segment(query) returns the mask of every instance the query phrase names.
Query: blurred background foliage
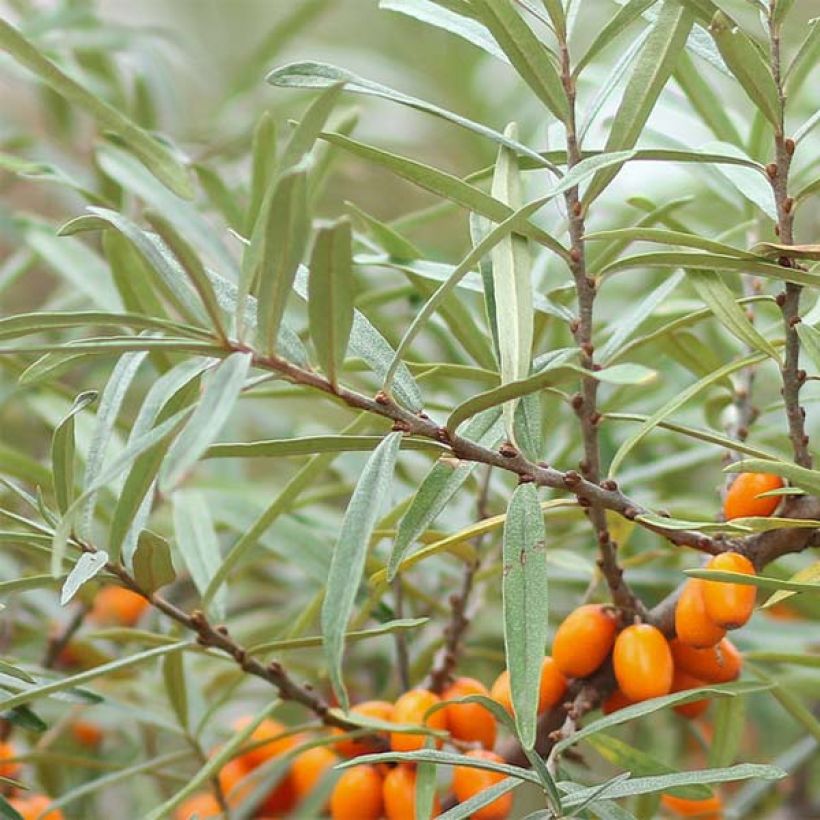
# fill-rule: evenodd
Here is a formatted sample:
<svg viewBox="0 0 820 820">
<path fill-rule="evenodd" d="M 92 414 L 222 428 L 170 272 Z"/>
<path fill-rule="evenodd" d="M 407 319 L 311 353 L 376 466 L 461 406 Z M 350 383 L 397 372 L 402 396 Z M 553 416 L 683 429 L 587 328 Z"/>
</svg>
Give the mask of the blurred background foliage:
<svg viewBox="0 0 820 820">
<path fill-rule="evenodd" d="M 315 95 L 267 86 L 266 71 L 289 60 L 318 58 L 500 129 L 516 119 L 524 142 L 539 149 L 562 147 L 562 131 L 509 69 L 462 40 L 364 0 L 104 0 L 5 0 L 2 13 L 93 93 L 170 139 L 197 172 L 196 210 L 230 257 L 238 257 L 249 188 L 251 135 L 263 112 L 270 111 L 282 135 Z M 0 65 L 0 316 L 35 310 L 67 310 L 118 302 L 97 235 L 57 239 L 55 229 L 83 211 L 86 202 L 104 202 L 136 217 L 145 197 L 130 169 L 83 115 L 4 56 Z M 316 634 L 321 593 L 338 524 L 366 454 L 338 454 L 263 536 L 249 560 L 229 579 L 228 616 L 232 631 L 246 644 Z M 730 184 L 720 167 L 635 162 L 626 166 L 590 215 L 590 230 L 633 224 L 653 208 L 679 200 L 673 215 L 689 231 L 744 246 L 774 239 L 769 222 Z M 348 201 L 406 234 L 427 260 L 455 264 L 469 245 L 466 214 L 373 165 L 325 146 L 319 149 L 329 173 L 311 191 L 315 217 L 343 214 Z M 53 744 L 32 741 L 32 759 L 44 784 L 59 794 L 94 775 L 178 746 L 171 703 L 163 702 L 161 672 L 148 667 L 97 683 L 107 702 L 89 708 L 110 733 L 105 756 L 73 766 L 75 750 L 58 732 Z M 48 456 L 53 428 L 78 392 L 103 389 L 114 362 L 101 356 L 82 359 L 33 384 L 17 380 L 31 359 L 0 357 L 0 472 L 28 488 L 52 492 Z M 627 493 L 678 518 L 712 518 L 719 511 L 722 450 L 659 428 L 632 453 L 618 480 Z M 357 138 L 463 176 L 493 163 L 496 146 L 471 133 L 388 102 L 348 95 L 332 120 L 338 130 L 353 129 Z M 629 359 L 660 371 L 653 385 L 603 388 L 604 412 L 649 413 L 705 373 L 740 355 L 741 345 L 712 321 L 702 323 L 636 351 Z M 223 459 L 200 464 L 183 491 L 205 502 L 224 552 L 305 464 L 303 459 Z M 303 389 L 271 381 L 245 395 L 221 438 L 235 442 L 339 432 L 355 418 L 349 410 Z M 600 587 L 588 524 L 577 508 L 559 508 L 547 515 L 553 620 L 558 621 L 590 587 Z M 214 657 L 188 657 L 186 685 L 192 713 L 217 712 L 200 739 L 206 749 L 223 738 L 231 716 L 260 708 L 272 693 Z M 430 616 L 430 623 L 409 633 L 412 680 L 422 679 L 440 642 L 449 593 L 458 588 L 463 562 L 446 554 L 418 564 L 406 577 L 404 614 Z M 388 266 L 357 265 L 357 304 L 394 345 L 417 311 L 429 283 Z M 499 529 L 483 541 L 478 606 L 460 669 L 489 683 L 504 663 L 499 620 Z M 615 517 L 613 529 L 634 587 L 652 604 L 673 587 L 696 558 Z M 430 412 L 439 415 L 483 387 L 437 373 L 430 363 L 476 364 L 438 316 L 417 341 L 411 357 Z M 69 619 L 52 587 L 3 596 L 1 648 L 31 663 L 41 656 L 47 631 Z M 743 649 L 804 652 L 816 644 L 820 601 L 801 595 L 790 602 L 794 621 L 759 613 L 738 640 Z M 741 759 L 771 761 L 797 748 L 807 731 L 768 696 L 749 698 Z M 705 728 L 665 714 L 627 726 L 623 737 L 675 767 L 691 768 L 702 756 Z M 673 80 L 650 118 L 640 146 L 696 148 L 715 139 Z M 176 764 L 169 776 L 146 776 L 66 807 L 70 817 L 102 816 L 114 805 L 135 818 L 183 782 L 186 764 Z M 351 645 L 345 665 L 354 699 L 397 694 L 395 646 L 389 636 Z M 750 157 L 769 162 L 769 139 L 735 82 L 695 55 L 691 72 L 714 89 Z M 598 306 L 601 339 L 669 273 L 643 270 L 606 279 Z M 576 421 L 560 392 L 543 395 L 543 459 L 566 470 L 580 455 Z M 789 455 L 776 367 L 760 365 L 753 399 L 762 412 L 749 441 Z M 728 378 L 679 410 L 674 421 L 721 432 L 732 400 Z M 640 30 L 640 22 L 583 72 L 579 110 L 588 112 Z M 389 513 L 378 526 L 387 536 L 431 462 L 429 453 L 402 452 Z M 108 457 L 116 453 L 163 359 L 158 354 L 141 367 L 117 422 Z M 476 520 L 479 470 L 425 538 L 457 532 Z M 536 289 L 557 306 L 573 304 L 567 270 L 544 255 L 534 265 Z M 640 328 L 643 334 L 703 306 L 686 283 L 674 289 Z M 86 664 L 141 646 L 135 635 L 98 637 L 87 628 L 75 643 Z M 606 0 L 584 0 L 574 31 L 574 51 L 579 55 L 617 7 Z M 790 104 L 790 127 L 797 127 L 820 107 L 820 67 L 813 65 Z M 47 561 L 34 553 L 0 549 L 0 582 L 46 571 Z M 815 131 L 797 153 L 793 178 L 797 191 L 820 174 L 820 149 Z M 356 621 L 366 626 L 398 616 L 395 596 L 384 591 L 370 599 L 363 593 Z M 798 0 L 785 31 L 784 51 L 793 56 L 820 2 Z M 323 683 L 322 657 L 314 648 L 277 654 L 295 675 Z M 777 671 L 793 692 L 818 699 L 819 670 L 788 666 Z M 538 317 L 536 355 L 572 343 L 564 323 Z M 590 124 L 586 145 L 599 148 L 619 97 L 617 85 Z M 817 241 L 820 213 L 815 199 L 799 204 L 797 241 Z M 776 786 L 765 800 L 802 789 L 818 795 L 817 758 L 792 781 Z M 634 428 L 631 422 L 606 421 L 601 441 L 607 459 Z M 820 440 L 819 389 L 815 380 L 802 392 L 813 442 Z M 487 508 L 502 513 L 513 484 L 510 476 L 492 475 Z M 719 2 L 754 32 L 761 32 L 755 9 L 746 0 Z M 779 312 L 770 302 L 755 307 L 763 335 L 778 335 Z M 172 504 L 159 503 L 150 526 L 173 541 Z M 95 416 L 77 416 L 78 457 L 87 455 Z M 538 218 L 551 231 L 564 226 L 563 201 L 555 200 Z M 806 555 L 783 558 L 769 573 L 787 578 L 812 559 Z M 196 592 L 182 571 L 172 591 L 175 600 L 195 606 Z M 483 328 L 483 308 L 476 294 L 458 296 Z M 175 635 L 173 628 L 153 613 L 143 624 L 150 632 Z M 376 545 L 369 570 L 378 569 L 390 550 L 389 537 Z M 117 491 L 116 482 L 97 507 L 104 525 Z M 806 293 L 803 312 L 819 320 L 817 294 Z M 585 753 L 583 763 L 606 775 L 607 761 Z M 65 704 L 42 703 L 43 717 L 63 716 Z M 538 196 L 547 177 L 531 173 L 528 194 Z M 375 381 L 351 368 L 350 381 L 372 390 Z M 306 316 L 293 306 L 293 324 L 305 339 Z M 17 510 L 20 499 L 0 487 L 3 506 Z M 219 247 L 202 247 L 206 260 L 218 265 Z M 385 424 L 370 420 L 361 431 L 385 432 Z M 282 710 L 294 722 L 305 720 L 302 709 Z M 743 816 L 773 816 L 764 805 Z M 67 764 L 52 766 L 49 749 Z"/>
</svg>

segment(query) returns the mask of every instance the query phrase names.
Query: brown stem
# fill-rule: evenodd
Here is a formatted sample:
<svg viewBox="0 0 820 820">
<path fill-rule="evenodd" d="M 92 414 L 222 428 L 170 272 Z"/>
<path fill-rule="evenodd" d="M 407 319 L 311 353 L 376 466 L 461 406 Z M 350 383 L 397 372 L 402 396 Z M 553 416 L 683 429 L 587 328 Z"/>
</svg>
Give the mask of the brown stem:
<svg viewBox="0 0 820 820">
<path fill-rule="evenodd" d="M 786 283 L 785 290 L 778 299 L 784 322 L 785 342 L 784 359 L 781 369 L 783 386 L 782 392 L 795 461 L 801 466 L 811 468 L 812 460 L 809 448 L 809 440 L 805 430 L 805 412 L 799 402 L 799 393 L 806 377 L 799 369 L 800 343 L 797 328 L 800 321 L 800 300 L 802 287 L 794 283 Z M 795 146 L 793 140 L 785 137 L 785 123 L 784 116 L 786 99 L 781 76 L 781 56 L 779 24 L 774 19 L 775 3 L 771 1 L 769 11 L 770 53 L 771 68 L 780 100 L 780 120 L 775 129 L 775 162 L 766 167 L 776 204 L 777 216 L 777 231 L 781 245 L 794 245 L 793 224 L 793 201 L 788 192 L 790 167 Z M 785 268 L 796 264 L 783 256 L 779 261 Z"/>
</svg>

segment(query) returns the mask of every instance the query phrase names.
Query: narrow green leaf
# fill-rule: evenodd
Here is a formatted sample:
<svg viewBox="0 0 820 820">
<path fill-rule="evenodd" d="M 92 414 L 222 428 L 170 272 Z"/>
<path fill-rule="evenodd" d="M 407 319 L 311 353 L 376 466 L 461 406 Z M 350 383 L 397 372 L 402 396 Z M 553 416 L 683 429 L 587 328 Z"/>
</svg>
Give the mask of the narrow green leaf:
<svg viewBox="0 0 820 820">
<path fill-rule="evenodd" d="M 492 269 L 496 307 L 496 323 L 499 338 L 501 382 L 504 386 L 527 377 L 531 367 L 534 319 L 529 254 L 525 238 L 508 233 L 491 250 Z M 509 150 L 503 147 L 498 152 L 492 187 L 492 197 L 517 210 L 521 207 L 521 184 L 517 162 Z M 514 417 L 517 402 L 513 400 L 502 405 L 508 439 L 514 443 Z M 516 137 L 517 127 L 512 123 L 505 132 L 510 137 Z M 511 7 L 509 12 L 518 17 Z"/>
<path fill-rule="evenodd" d="M 147 530 L 140 533 L 137 546 L 132 559 L 134 576 L 141 589 L 149 593 L 153 593 L 162 587 L 174 581 L 176 576 L 171 557 L 170 546 L 165 539 Z"/>
<path fill-rule="evenodd" d="M 160 142 L 103 100 L 98 94 L 91 93 L 70 77 L 32 45 L 22 34 L 4 20 L 0 20 L 0 48 L 7 52 L 19 63 L 27 68 L 70 104 L 83 110 L 93 117 L 102 128 L 115 132 L 124 140 L 130 149 L 160 181 L 181 197 L 188 199 L 193 198 L 193 189 L 186 170 L 167 148 Z"/>
<path fill-rule="evenodd" d="M 775 243 L 762 242 L 757 244 L 752 248 L 752 252 L 764 257 L 772 259 L 777 259 L 784 257 L 791 259 L 807 259 L 816 261 L 820 260 L 820 244 L 787 245 Z"/>
<path fill-rule="evenodd" d="M 245 443 L 235 442 L 215 444 L 206 451 L 204 458 L 269 458 L 303 456 L 322 453 L 363 452 L 374 450 L 382 440 L 382 436 L 317 436 L 258 441 Z M 426 439 L 415 439 L 406 436 L 401 443 L 401 449 L 430 452 L 449 452 L 445 445 Z"/>
<path fill-rule="evenodd" d="M 245 381 L 252 359 L 250 354 L 234 353 L 219 364 L 211 373 L 206 382 L 201 399 L 186 426 L 170 448 L 159 474 L 159 488 L 165 494 L 169 494 L 205 452 L 231 416 Z"/>
<path fill-rule="evenodd" d="M 265 194 L 269 189 L 273 181 L 277 165 L 276 146 L 277 138 L 275 121 L 267 110 L 261 115 L 254 128 L 251 149 L 251 191 L 245 221 L 245 231 L 248 236 L 253 234 L 255 226 L 260 215 Z"/>
<path fill-rule="evenodd" d="M 641 427 L 624 442 L 613 457 L 609 470 L 610 476 L 614 476 L 626 457 L 638 443 L 644 439 L 656 426 L 692 398 L 708 387 L 734 372 L 758 363 L 767 357 L 763 354 L 758 353 L 728 364 L 709 374 L 679 393 L 653 414 L 649 418 Z"/>
<path fill-rule="evenodd" d="M 430 103 L 367 80 L 347 71 L 328 64 L 308 61 L 292 63 L 276 69 L 267 76 L 266 81 L 277 86 L 300 88 L 324 88 L 343 82 L 347 91 L 383 98 L 435 116 L 444 119 L 511 149 L 517 153 L 526 156 L 540 167 L 554 168 L 550 162 L 523 144 L 514 141 L 494 130 Z"/>
<path fill-rule="evenodd" d="M 820 495 L 820 471 L 804 468 L 793 464 L 780 461 L 772 461 L 756 459 L 747 459 L 735 463 L 725 468 L 725 472 L 757 472 L 772 473 L 786 478 L 793 484 L 803 489 L 808 493 L 814 495 Z"/>
<path fill-rule="evenodd" d="M 450 9 L 429 0 L 380 0 L 378 8 L 404 14 L 427 24 L 442 29 L 459 37 L 505 63 L 510 62 L 486 27 L 473 18 L 461 15 Z"/>
<path fill-rule="evenodd" d="M 436 766 L 430 763 L 418 763 L 415 769 L 416 775 L 414 797 L 414 820 L 429 820 L 433 815 L 433 810 L 437 787 Z M 426 744 L 427 748 L 432 748 L 432 739 L 428 737 Z"/>
<path fill-rule="evenodd" d="M 780 358 L 778 351 L 754 326 L 737 303 L 735 295 L 722 279 L 715 272 L 706 270 L 688 270 L 687 277 L 703 301 L 712 311 L 720 323 L 733 335 L 750 348 L 764 353 L 779 364 Z"/>
<path fill-rule="evenodd" d="M 400 443 L 401 433 L 390 433 L 371 455 L 361 473 L 345 514 L 332 556 L 321 619 L 328 670 L 335 693 L 346 711 L 348 707 L 347 693 L 342 677 L 342 659 L 344 648 L 344 636 L 361 580 L 370 540 L 378 515 L 389 490 Z"/>
<path fill-rule="evenodd" d="M 525 748 L 533 748 L 535 743 L 541 669 L 547 640 L 548 616 L 546 537 L 543 518 L 535 485 L 530 482 L 518 486 L 510 501 L 504 526 L 502 591 L 506 664 L 510 674 L 510 687 L 518 737 Z"/>
<path fill-rule="evenodd" d="M 720 700 L 716 706 L 716 713 L 714 719 L 714 736 L 709 745 L 708 764 L 711 768 L 721 768 L 729 765 L 736 759 L 745 727 L 746 707 L 745 700 L 740 697 Z"/>
<path fill-rule="evenodd" d="M 784 76 L 784 83 L 787 96 L 791 97 L 802 85 L 807 76 L 809 76 L 816 65 L 820 51 L 820 17 L 816 17 L 808 21 L 808 32 L 787 69 Z"/>
<path fill-rule="evenodd" d="M 163 679 L 167 695 L 181 727 L 187 730 L 189 726 L 189 712 L 184 659 L 184 654 L 179 652 L 167 655 L 163 660 L 162 665 Z"/>
<path fill-rule="evenodd" d="M 436 463 L 419 485 L 412 502 L 399 522 L 395 539 L 388 564 L 388 581 L 394 579 L 405 556 L 412 545 L 432 524 L 472 473 L 477 466 L 475 462 L 465 461 L 454 465 L 447 459 Z M 503 433 L 499 420 L 500 413 L 497 408 L 476 415 L 459 431 L 459 435 L 482 446 L 493 448 L 499 444 Z"/>
<path fill-rule="evenodd" d="M 590 241 L 596 241 L 653 242 L 681 247 L 696 248 L 710 253 L 745 259 L 760 261 L 760 257 L 754 253 L 711 239 L 686 232 L 644 226 L 600 231 L 587 234 L 585 238 Z"/>
<path fill-rule="evenodd" d="M 663 0 L 662 6 L 630 75 L 623 97 L 611 126 L 609 136 L 604 150 L 608 152 L 631 148 L 635 145 L 651 112 L 674 69 L 678 55 L 683 50 L 693 23 L 693 17 L 690 11 L 674 0 Z M 592 181 L 582 197 L 585 208 L 606 188 L 619 171 L 616 166 L 600 172 Z"/>
<path fill-rule="evenodd" d="M 220 547 L 209 508 L 204 496 L 197 492 L 188 490 L 175 493 L 173 501 L 173 517 L 177 548 L 183 559 L 200 594 L 204 594 L 222 563 Z M 226 597 L 224 587 L 210 599 L 214 615 L 219 619 L 224 618 Z"/>
<path fill-rule="evenodd" d="M 137 654 L 99 665 L 71 676 L 39 684 L 0 701 L 0 710 L 5 710 L 29 703 L 40 698 L 63 693 L 89 681 L 138 665 L 146 661 L 172 653 L 188 649 L 194 646 L 194 642 L 190 640 L 185 640 L 168 645 L 147 650 Z"/>
<path fill-rule="evenodd" d="M 600 275 L 606 275 L 617 271 L 643 267 L 650 267 L 722 270 L 749 273 L 757 273 L 776 280 L 792 282 L 810 287 L 818 287 L 820 283 L 820 274 L 810 271 L 804 271 L 752 259 L 727 257 L 709 253 L 679 252 L 653 252 L 620 258 L 599 271 Z"/>
<path fill-rule="evenodd" d="M 192 167 L 197 176 L 198 181 L 206 196 L 209 204 L 224 220 L 229 227 L 238 233 L 243 230 L 243 214 L 236 194 L 224 181 L 218 172 L 211 167 L 201 164 L 196 164 Z"/>
<path fill-rule="evenodd" d="M 811 736 L 820 742 L 820 722 L 805 705 L 802 700 L 781 683 L 773 679 L 758 669 L 754 669 L 754 674 L 771 686 L 771 694 L 783 707 Z"/>
<path fill-rule="evenodd" d="M 632 776 L 642 776 L 674 774 L 677 770 L 663 763 L 642 750 L 630 745 L 615 737 L 601 733 L 586 738 L 585 742 L 606 760 L 618 767 L 625 770 Z M 693 785 L 670 790 L 677 796 L 693 800 L 706 799 L 712 795 L 712 790 L 705 786 Z M 720 704 L 742 702 L 740 698 L 726 698 L 719 701 Z"/>
<path fill-rule="evenodd" d="M 161 214 L 148 210 L 144 215 L 148 222 L 174 254 L 197 292 L 211 321 L 213 329 L 219 338 L 225 340 L 227 336 L 223 323 L 223 317 L 212 286 L 201 260 L 194 250 L 177 231 L 171 222 Z"/>
<path fill-rule="evenodd" d="M 354 285 L 352 270 L 352 234 L 349 220 L 342 219 L 328 226 L 320 228 L 317 233 L 311 257 L 308 287 L 308 311 L 310 331 L 319 363 L 331 383 L 335 386 L 344 361 L 353 322 L 353 307 Z"/>
<path fill-rule="evenodd" d="M 739 573 L 701 569 L 684 570 L 688 576 L 710 580 L 752 586 L 760 589 L 820 594 L 820 580 L 815 577 L 808 581 L 804 580 L 783 579 L 758 575 L 747 575 Z"/>
<path fill-rule="evenodd" d="M 519 75 L 530 87 L 551 113 L 560 121 L 566 121 L 568 114 L 568 104 L 561 80 L 545 45 L 541 43 L 518 12 L 510 0 L 472 0 L 471 4 L 507 56 Z M 515 139 L 515 134 L 504 133 L 508 138 Z"/>
<path fill-rule="evenodd" d="M 759 51 L 747 35 L 723 12 L 718 11 L 712 19 L 709 30 L 726 64 L 751 100 L 775 128 L 779 128 L 782 121 L 782 112 L 777 90 L 770 68 L 764 61 Z"/>
<path fill-rule="evenodd" d="M 573 76 L 577 78 L 585 66 L 601 51 L 605 48 L 636 20 L 640 18 L 644 11 L 655 4 L 658 0 L 628 0 L 606 24 L 596 35 L 584 54 L 577 62 L 573 70 Z"/>
<path fill-rule="evenodd" d="M 344 87 L 344 83 L 340 82 L 331 86 L 314 100 L 305 112 L 290 137 L 282 153 L 281 162 L 281 168 L 283 173 L 288 169 L 298 164 L 312 149 L 319 135 L 333 110 Z"/>
<path fill-rule="evenodd" d="M 439 815 L 437 820 L 465 820 L 474 816 L 476 812 L 492 803 L 499 798 L 519 787 L 523 781 L 514 777 L 508 777 L 493 785 L 480 791 L 462 803 L 458 803 L 453 807 Z"/>
<path fill-rule="evenodd" d="M 259 282 L 257 308 L 257 327 L 263 349 L 269 353 L 275 352 L 277 337 L 296 273 L 306 246 L 310 224 L 307 207 L 307 166 L 301 163 L 278 178 L 270 201 L 259 264 Z"/>
<path fill-rule="evenodd" d="M 23 816 L 10 804 L 4 796 L 0 795 L 0 816 L 8 820 L 24 820 Z"/>
<path fill-rule="evenodd" d="M 108 554 L 103 551 L 91 553 L 83 553 L 67 577 L 61 589 L 60 605 L 64 606 L 69 603 L 83 585 L 104 569 L 108 560 Z"/>
<path fill-rule="evenodd" d="M 75 492 L 75 424 L 74 419 L 77 414 L 96 400 L 98 394 L 94 391 L 87 391 L 78 395 L 69 411 L 58 424 L 55 428 L 52 441 L 51 452 L 53 482 L 58 511 L 63 514 L 73 501 Z"/>
</svg>

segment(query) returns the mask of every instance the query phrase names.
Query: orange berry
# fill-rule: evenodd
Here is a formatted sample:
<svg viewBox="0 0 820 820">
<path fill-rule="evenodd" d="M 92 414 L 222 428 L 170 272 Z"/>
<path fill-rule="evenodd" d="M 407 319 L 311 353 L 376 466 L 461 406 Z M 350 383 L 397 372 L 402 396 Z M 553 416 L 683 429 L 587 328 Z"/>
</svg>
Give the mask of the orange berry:
<svg viewBox="0 0 820 820">
<path fill-rule="evenodd" d="M 538 712 L 539 714 L 556 705 L 565 695 L 567 688 L 567 683 L 566 679 L 551 656 L 545 656 L 542 662 L 540 675 Z"/>
<path fill-rule="evenodd" d="M 275 720 L 266 718 L 254 730 L 248 740 L 248 744 L 260 744 L 251 749 L 240 756 L 247 768 L 255 768 L 263 764 L 267 761 L 284 753 L 291 749 L 297 741 L 294 736 L 282 736 L 288 731 L 287 727 Z M 251 722 L 252 718 L 248 717 L 241 717 L 232 724 L 234 731 L 240 731 Z"/>
<path fill-rule="evenodd" d="M 425 712 L 441 700 L 438 696 L 428 690 L 418 689 L 412 689 L 400 696 L 395 703 L 392 715 L 392 722 L 399 724 L 414 724 L 425 725 L 432 729 L 441 730 L 447 730 L 447 717 L 443 708 L 424 719 Z M 395 751 L 414 751 L 424 748 L 427 735 L 420 734 L 404 734 L 395 732 L 390 734 L 390 746 Z M 442 746 L 439 740 L 436 745 Z"/>
<path fill-rule="evenodd" d="M 626 628 L 618 635 L 613 652 L 613 662 L 615 675 L 619 685 L 626 696 L 634 701 L 641 701 L 668 694 L 671 688 L 674 668 L 671 651 L 664 635 L 656 628 L 648 624 L 638 624 Z"/>
<path fill-rule="evenodd" d="M 600 667 L 612 649 L 615 640 L 616 624 L 614 619 L 602 605 L 589 604 L 580 607 L 572 612 L 559 626 L 553 642 L 552 656 L 559 671 L 567 677 L 581 678 L 590 675 Z"/>
<path fill-rule="evenodd" d="M 316 786 L 328 769 L 332 768 L 338 761 L 337 757 L 327 746 L 316 746 L 300 753 L 293 760 L 291 771 L 291 776 L 298 800 L 304 799 Z"/>
<path fill-rule="evenodd" d="M 716 624 L 727 629 L 735 629 L 745 624 L 751 616 L 756 598 L 756 590 L 755 586 L 708 580 L 703 583 L 703 599 L 707 615 Z M 754 566 L 748 558 L 733 552 L 726 552 L 712 558 L 706 565 L 706 569 L 740 573 L 746 575 L 756 575 Z"/>
<path fill-rule="evenodd" d="M 633 704 L 635 702 L 631 700 L 619 689 L 616 689 L 602 704 L 601 708 L 604 715 L 608 715 Z"/>
<path fill-rule="evenodd" d="M 679 692 L 701 687 L 705 685 L 703 681 L 681 670 L 676 669 L 673 677 L 672 692 Z M 690 719 L 694 719 L 700 716 L 708 709 L 709 703 L 707 698 L 687 703 L 674 706 L 674 711 L 680 715 Z"/>
<path fill-rule="evenodd" d="M 296 806 L 297 799 L 294 782 L 289 771 L 269 793 L 260 807 L 260 813 L 270 815 L 288 814 Z"/>
<path fill-rule="evenodd" d="M 485 748 L 492 749 L 495 743 L 497 726 L 494 715 L 483 706 L 477 703 L 448 706 L 444 711 L 447 725 L 452 736 L 459 740 L 470 742 L 479 742 Z M 482 695 L 489 698 L 489 692 L 480 681 L 467 677 L 459 677 L 441 695 L 442 700 L 447 701 L 471 695 Z"/>
<path fill-rule="evenodd" d="M 45 795 L 33 794 L 28 794 L 10 798 L 7 800 L 13 808 L 19 813 L 24 820 L 63 820 L 65 815 L 58 809 L 47 811 L 52 802 L 50 798 Z"/>
<path fill-rule="evenodd" d="M 200 818 L 218 818 L 222 816 L 222 811 L 220 806 L 214 795 L 208 792 L 203 792 L 192 796 L 183 802 L 176 810 L 174 816 L 176 820 L 190 820 L 195 817 Z"/>
<path fill-rule="evenodd" d="M 719 642 L 725 635 L 726 630 L 722 627 L 717 625 L 707 614 L 703 595 L 704 581 L 697 579 L 691 579 L 686 582 L 676 605 L 675 614 L 675 628 L 678 639 L 688 645 L 698 648 L 705 648 L 713 646 Z"/>
<path fill-rule="evenodd" d="M 415 820 L 415 802 L 416 772 L 414 767 L 407 765 L 399 765 L 390 770 L 384 779 L 383 788 L 384 812 L 387 820 Z M 433 804 L 433 817 L 441 813 L 441 805 L 436 795 Z"/>
<path fill-rule="evenodd" d="M 496 679 L 491 688 L 490 693 L 491 698 L 497 702 L 511 715 L 513 715 L 510 686 L 509 681 L 509 670 L 503 670 Z"/>
<path fill-rule="evenodd" d="M 223 765 L 218 774 L 218 779 L 223 794 L 230 805 L 238 804 L 253 788 L 249 783 L 242 787 L 238 785 L 248 776 L 249 770 L 241 758 L 234 758 Z"/>
<path fill-rule="evenodd" d="M 18 777 L 22 769 L 21 764 L 13 760 L 19 753 L 14 744 L 7 742 L 0 742 L 0 776 L 11 779 L 14 779 Z"/>
<path fill-rule="evenodd" d="M 345 770 L 333 788 L 330 800 L 330 808 L 332 820 L 379 820 L 383 813 L 383 778 L 375 766 L 362 765 Z"/>
<path fill-rule="evenodd" d="M 80 745 L 93 748 L 98 746 L 103 742 L 104 733 L 102 728 L 98 724 L 86 721 L 78 720 L 72 723 L 70 727 L 71 734 L 76 743 Z"/>
<path fill-rule="evenodd" d="M 132 626 L 136 624 L 149 605 L 147 600 L 133 591 L 117 586 L 109 586 L 101 589 L 96 596 L 88 619 L 102 626 Z"/>
<path fill-rule="evenodd" d="M 346 739 L 338 741 L 334 747 L 339 755 L 345 757 L 353 757 L 377 751 L 378 747 L 374 743 L 372 737 L 363 736 L 355 739 Z M 361 716 L 384 721 L 390 721 L 393 713 L 393 704 L 387 701 L 373 700 L 360 703 L 352 707 L 350 711 Z M 342 734 L 342 730 L 334 729 L 332 734 Z"/>
<path fill-rule="evenodd" d="M 758 498 L 759 494 L 782 488 L 785 483 L 780 476 L 762 473 L 740 473 L 729 488 L 724 501 L 723 509 L 726 520 L 744 517 L 766 517 L 772 515 L 782 499 L 778 496 Z"/>
<path fill-rule="evenodd" d="M 696 649 L 673 639 L 670 645 L 675 665 L 679 669 L 709 683 L 725 683 L 736 679 L 740 674 L 742 663 L 742 658 L 739 652 L 728 639 L 724 638 L 720 643 L 713 647 L 705 649 Z"/>
<path fill-rule="evenodd" d="M 464 766 L 454 766 L 452 781 L 454 794 L 459 802 L 464 802 L 479 793 L 495 785 L 505 779 L 504 775 L 496 772 Z M 514 796 L 509 792 L 486 806 L 474 812 L 471 816 L 474 820 L 504 820 L 511 811 Z M 493 752 L 482 750 L 475 750 L 467 753 L 468 756 L 493 761 L 499 763 L 503 762 L 502 758 Z"/>
<path fill-rule="evenodd" d="M 692 817 L 701 820 L 721 820 L 723 816 L 722 810 L 723 806 L 720 797 L 716 795 L 703 800 L 692 800 L 666 794 L 661 797 L 661 806 L 676 817 Z"/>
</svg>

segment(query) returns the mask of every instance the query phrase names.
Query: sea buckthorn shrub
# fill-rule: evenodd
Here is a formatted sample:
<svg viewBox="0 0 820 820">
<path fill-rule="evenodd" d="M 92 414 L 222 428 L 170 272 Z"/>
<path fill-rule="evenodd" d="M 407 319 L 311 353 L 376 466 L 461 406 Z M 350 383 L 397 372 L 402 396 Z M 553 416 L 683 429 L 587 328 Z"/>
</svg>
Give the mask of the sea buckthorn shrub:
<svg viewBox="0 0 820 820">
<path fill-rule="evenodd" d="M 0 817 L 414 820 L 429 817 L 806 818 L 820 816 L 818 655 L 820 508 L 820 208 L 820 11 L 812 0 L 239 0 L 211 3 L 0 0 Z"/>
</svg>

